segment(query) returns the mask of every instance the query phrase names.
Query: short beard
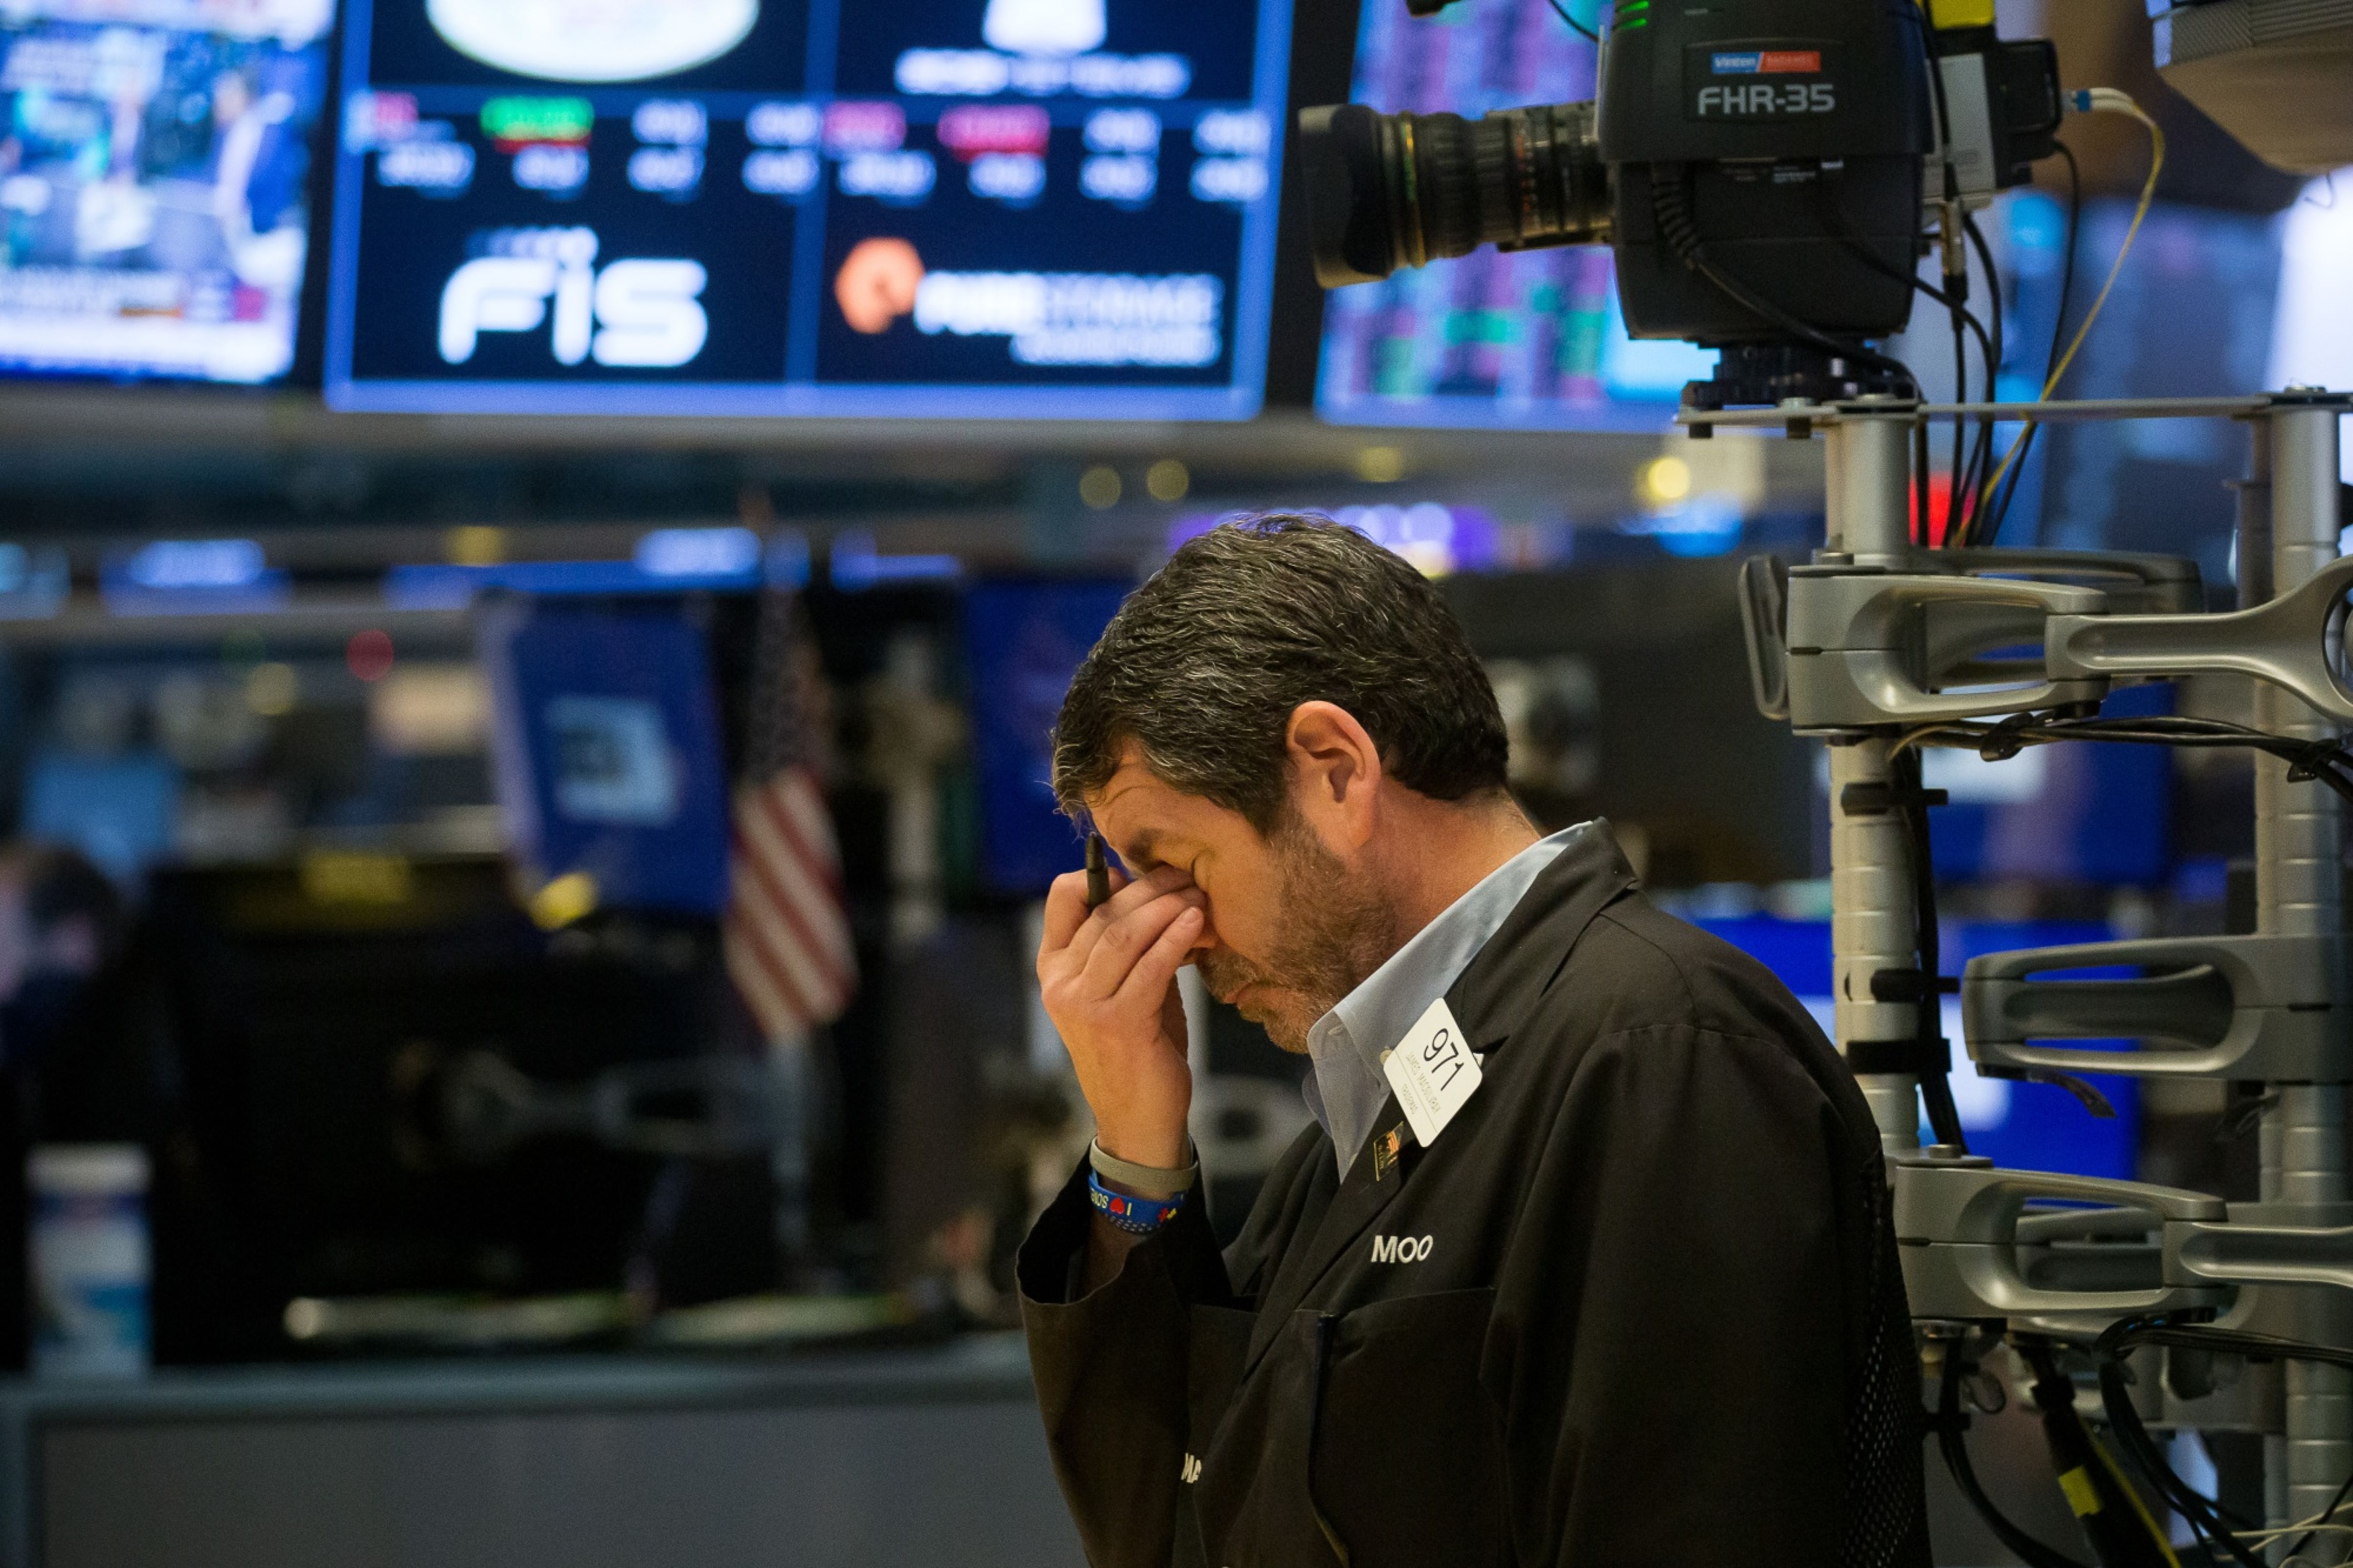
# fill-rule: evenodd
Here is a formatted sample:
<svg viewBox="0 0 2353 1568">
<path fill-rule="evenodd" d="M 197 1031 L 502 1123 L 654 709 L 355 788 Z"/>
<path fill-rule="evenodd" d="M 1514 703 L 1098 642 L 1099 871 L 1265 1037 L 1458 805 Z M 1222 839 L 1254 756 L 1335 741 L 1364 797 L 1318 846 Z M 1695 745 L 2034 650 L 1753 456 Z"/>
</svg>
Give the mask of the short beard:
<svg viewBox="0 0 2353 1568">
<path fill-rule="evenodd" d="M 1229 996 L 1255 986 L 1243 1015 L 1262 1026 L 1278 1047 L 1295 1054 L 1305 1054 L 1310 1027 L 1391 955 L 1398 947 L 1396 914 L 1365 878 L 1352 873 L 1288 807 L 1270 837 L 1279 865 L 1277 940 L 1262 965 L 1218 949 L 1198 961 L 1203 979 L 1213 992 Z"/>
</svg>

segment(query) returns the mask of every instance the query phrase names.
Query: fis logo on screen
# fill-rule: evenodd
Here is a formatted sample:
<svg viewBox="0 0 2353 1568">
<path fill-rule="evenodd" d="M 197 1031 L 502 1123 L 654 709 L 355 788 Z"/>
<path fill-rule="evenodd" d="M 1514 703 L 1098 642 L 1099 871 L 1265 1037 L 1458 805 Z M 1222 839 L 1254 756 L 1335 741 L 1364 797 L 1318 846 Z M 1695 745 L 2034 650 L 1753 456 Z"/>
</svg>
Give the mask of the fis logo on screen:
<svg viewBox="0 0 2353 1568">
<path fill-rule="evenodd" d="M 464 364 L 473 357 L 483 331 L 530 333 L 549 326 L 551 353 L 559 364 L 576 365 L 592 359 L 601 366 L 627 369 L 673 368 L 693 361 L 708 339 L 708 317 L 700 300 L 708 279 L 699 261 L 672 258 L 625 258 L 597 268 L 598 237 L 586 227 L 504 229 L 482 237 L 476 256 L 457 268 L 441 290 L 438 340 L 441 356 L 449 365 Z"/>
</svg>

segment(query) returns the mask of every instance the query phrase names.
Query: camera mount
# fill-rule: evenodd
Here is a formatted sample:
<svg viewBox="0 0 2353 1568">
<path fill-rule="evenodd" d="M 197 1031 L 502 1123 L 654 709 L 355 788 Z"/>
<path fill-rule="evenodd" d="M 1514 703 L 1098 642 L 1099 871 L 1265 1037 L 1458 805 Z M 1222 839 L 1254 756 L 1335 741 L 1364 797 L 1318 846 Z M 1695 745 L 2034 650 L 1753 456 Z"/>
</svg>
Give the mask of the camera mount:
<svg viewBox="0 0 2353 1568">
<path fill-rule="evenodd" d="M 1972 1327 L 2091 1344 L 2129 1319 L 2184 1313 L 2309 1344 L 2343 1348 L 2353 1314 L 2353 1199 L 2346 1144 L 2347 1083 L 2353 1080 L 2353 957 L 2343 922 L 2341 801 L 2311 764 L 2353 720 L 2343 633 L 2353 559 L 2339 559 L 2338 422 L 2353 397 L 2298 389 L 2249 398 L 1936 405 L 1882 398 L 1680 416 L 1695 436 L 1733 425 L 1827 437 L 1827 539 L 1810 563 L 1783 571 L 1759 561 L 1743 569 L 1752 681 L 1762 710 L 1830 742 L 1835 1034 L 1879 1120 L 1913 1314 L 1953 1338 Z M 1920 975 L 1917 846 L 1888 803 L 1905 795 L 1899 755 L 1951 735 L 2000 755 L 2005 726 L 2052 710 L 2083 721 L 2116 684 L 2194 676 L 2246 678 L 2256 702 L 2256 931 L 2240 935 L 2105 942 L 1989 955 L 1969 963 L 1959 990 L 1966 1047 L 1982 1073 L 2017 1078 L 2090 1072 L 2263 1082 L 2261 1197 L 2252 1205 L 2140 1183 L 2009 1171 L 1918 1137 L 1920 1093 L 1944 1064 L 1888 1047 L 1935 1037 L 1936 977 Z M 1920 422 L 1950 417 L 2037 421 L 2217 416 L 2246 425 L 2254 456 L 2240 536 L 2241 607 L 2214 614 L 2189 563 L 2132 553 L 1918 547 L 1911 531 L 1911 437 Z M 2328 1511 L 2353 1464 L 2353 1373 L 2338 1363 L 2289 1361 L 2276 1409 L 2256 1416 L 2271 1437 L 2269 1512 L 2277 1525 Z M 2139 970 L 2126 979 L 2048 978 L 2102 965 Z M 2168 1376 L 2177 1408 L 2198 1378 Z M 2049 1043 L 2122 1038 L 2123 1050 Z"/>
</svg>

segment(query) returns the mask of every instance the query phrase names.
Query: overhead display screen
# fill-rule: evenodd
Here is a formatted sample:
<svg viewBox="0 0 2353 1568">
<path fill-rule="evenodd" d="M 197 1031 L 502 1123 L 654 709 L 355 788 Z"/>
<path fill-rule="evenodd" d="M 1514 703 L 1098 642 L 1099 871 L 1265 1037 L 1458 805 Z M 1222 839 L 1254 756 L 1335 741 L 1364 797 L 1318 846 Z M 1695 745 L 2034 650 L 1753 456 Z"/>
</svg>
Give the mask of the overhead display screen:
<svg viewBox="0 0 2353 1568">
<path fill-rule="evenodd" d="M 1715 354 L 1679 342 L 1633 341 L 1623 328 L 1608 247 L 1578 246 L 1501 254 L 1491 247 L 1327 294 L 1316 404 L 1328 421 L 1387 425 L 1506 426 L 1646 430 L 1668 426 L 1685 381 L 1712 375 Z M 1416 19 L 1402 5 L 1366 3 L 1363 9 L 1352 99 L 1384 111 L 1454 112 L 1473 119 L 1490 110 L 1592 98 L 1597 67 L 1593 46 L 1569 30 L 1547 0 L 1503 0 Z M 1567 0 L 1576 11 L 1591 11 L 1586 0 Z"/>
<path fill-rule="evenodd" d="M 176 377 L 234 383 L 268 383 L 290 368 L 308 241 L 311 143 L 326 90 L 333 0 L 5 0 L 0 16 L 0 372 Z"/>
<path fill-rule="evenodd" d="M 348 0 L 326 370 L 330 403 L 356 410 L 1045 417 L 1247 418 L 1262 395 L 1290 5 L 1282 0 Z"/>
</svg>

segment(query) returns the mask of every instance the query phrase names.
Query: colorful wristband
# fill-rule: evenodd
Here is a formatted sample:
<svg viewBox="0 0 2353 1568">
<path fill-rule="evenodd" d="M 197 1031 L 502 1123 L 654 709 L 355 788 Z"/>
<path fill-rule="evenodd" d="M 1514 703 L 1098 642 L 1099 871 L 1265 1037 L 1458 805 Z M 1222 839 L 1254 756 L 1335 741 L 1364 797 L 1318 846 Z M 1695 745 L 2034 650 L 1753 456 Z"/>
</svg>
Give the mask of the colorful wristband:
<svg viewBox="0 0 2353 1568">
<path fill-rule="evenodd" d="M 1103 1150 L 1098 1139 L 1090 1142 L 1089 1159 L 1093 1171 L 1104 1178 L 1154 1197 L 1165 1197 L 1188 1191 L 1198 1175 L 1199 1164 L 1188 1136 L 1187 1145 L 1187 1163 L 1184 1166 L 1172 1168 L 1152 1167 L 1117 1159 Z"/>
<path fill-rule="evenodd" d="M 1105 1185 L 1100 1174 L 1090 1168 L 1088 1178 L 1089 1195 L 1095 1211 L 1117 1228 L 1135 1235 L 1152 1235 L 1174 1218 L 1184 1207 L 1188 1194 L 1182 1192 L 1164 1200 L 1115 1191 Z"/>
</svg>

